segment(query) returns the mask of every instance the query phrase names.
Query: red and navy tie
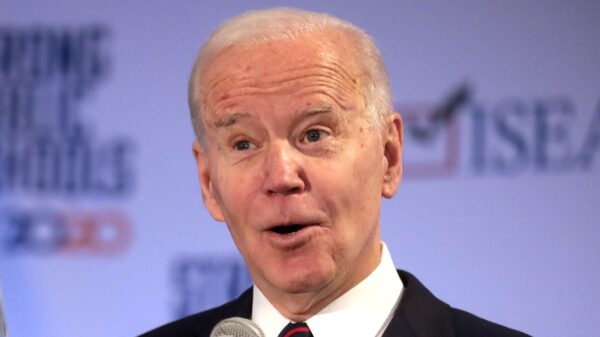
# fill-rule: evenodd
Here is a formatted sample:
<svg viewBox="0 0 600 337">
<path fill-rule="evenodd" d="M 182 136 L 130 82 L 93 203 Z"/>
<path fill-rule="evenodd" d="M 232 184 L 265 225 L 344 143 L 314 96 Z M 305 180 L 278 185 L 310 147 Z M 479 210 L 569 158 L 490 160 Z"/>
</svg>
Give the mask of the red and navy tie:
<svg viewBox="0 0 600 337">
<path fill-rule="evenodd" d="M 309 328 L 306 323 L 302 322 L 297 322 L 299 323 L 290 323 L 283 329 L 279 335 L 279 337 L 313 337 L 313 336 Z"/>
</svg>

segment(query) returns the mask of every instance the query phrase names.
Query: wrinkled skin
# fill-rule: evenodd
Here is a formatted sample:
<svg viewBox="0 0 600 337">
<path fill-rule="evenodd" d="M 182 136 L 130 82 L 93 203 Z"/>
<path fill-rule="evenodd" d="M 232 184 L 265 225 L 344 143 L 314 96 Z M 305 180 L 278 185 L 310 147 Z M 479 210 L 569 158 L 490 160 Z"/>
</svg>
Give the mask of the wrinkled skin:
<svg viewBox="0 0 600 337">
<path fill-rule="evenodd" d="M 207 143 L 193 145 L 205 204 L 214 219 L 225 222 L 252 275 L 254 282 L 276 308 L 292 321 L 305 320 L 365 278 L 377 265 L 381 258 L 379 219 L 381 197 L 392 197 L 401 179 L 402 132 L 400 116 L 395 114 L 388 115 L 381 128 L 374 127 L 371 117 L 366 111 L 362 87 L 367 79 L 355 61 L 349 48 L 337 47 L 350 44 L 344 34 L 332 32 L 326 36 L 308 36 L 290 41 L 279 41 L 257 46 L 235 46 L 222 51 L 207 66 L 199 86 Z"/>
</svg>

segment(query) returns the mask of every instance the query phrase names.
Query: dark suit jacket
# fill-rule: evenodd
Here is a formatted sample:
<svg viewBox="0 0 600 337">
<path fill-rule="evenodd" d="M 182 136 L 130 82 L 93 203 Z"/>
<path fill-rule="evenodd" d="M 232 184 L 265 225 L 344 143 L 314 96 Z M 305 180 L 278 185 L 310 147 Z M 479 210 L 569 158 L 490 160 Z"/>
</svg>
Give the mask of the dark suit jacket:
<svg viewBox="0 0 600 337">
<path fill-rule="evenodd" d="M 455 309 L 438 299 L 430 292 L 410 273 L 402 271 L 398 271 L 405 287 L 401 300 L 391 321 L 382 337 L 523 337 L 528 335 L 488 321 L 461 310 Z M 140 336 L 141 337 L 209 337 L 212 328 L 220 321 L 226 318 L 237 316 L 247 318 L 251 318 L 252 300 L 252 289 L 250 288 L 235 300 L 213 309 L 190 316 L 168 324 Z"/>
</svg>

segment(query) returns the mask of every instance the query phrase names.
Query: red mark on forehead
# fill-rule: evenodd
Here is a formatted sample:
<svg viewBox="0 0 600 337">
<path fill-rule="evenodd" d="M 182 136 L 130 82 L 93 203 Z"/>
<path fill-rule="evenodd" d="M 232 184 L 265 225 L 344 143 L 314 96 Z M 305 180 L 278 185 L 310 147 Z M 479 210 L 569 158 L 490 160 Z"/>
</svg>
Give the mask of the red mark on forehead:
<svg viewBox="0 0 600 337">
<path fill-rule="evenodd" d="M 225 100 L 229 98 L 230 98 L 230 96 L 229 92 L 223 92 L 219 99 L 220 101 Z"/>
</svg>

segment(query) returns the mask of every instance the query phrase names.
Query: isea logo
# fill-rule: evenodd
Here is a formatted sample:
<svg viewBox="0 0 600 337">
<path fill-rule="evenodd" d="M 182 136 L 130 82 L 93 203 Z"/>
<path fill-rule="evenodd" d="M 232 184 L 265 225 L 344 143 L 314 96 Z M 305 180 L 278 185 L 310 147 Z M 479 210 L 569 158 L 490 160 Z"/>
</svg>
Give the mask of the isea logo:
<svg viewBox="0 0 600 337">
<path fill-rule="evenodd" d="M 451 177 L 457 174 L 491 176 L 495 175 L 512 176 L 523 174 L 533 174 L 574 173 L 590 171 L 599 166 L 600 156 L 600 100 L 595 107 L 583 108 L 567 95 L 530 98 L 511 97 L 490 101 L 481 101 L 474 98 L 470 87 L 463 85 L 455 89 L 447 99 L 437 104 L 397 104 L 396 109 L 403 115 L 405 127 L 405 170 L 407 178 Z"/>
<path fill-rule="evenodd" d="M 512 176 L 526 172 L 539 173 L 570 173 L 585 172 L 594 168 L 594 161 L 600 160 L 600 101 L 592 112 L 583 110 L 568 96 L 550 96 L 526 100 L 517 98 L 504 99 L 492 104 L 474 103 L 470 106 L 471 138 L 471 167 L 477 174 L 498 174 Z"/>
</svg>

